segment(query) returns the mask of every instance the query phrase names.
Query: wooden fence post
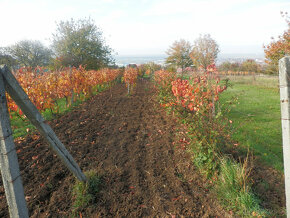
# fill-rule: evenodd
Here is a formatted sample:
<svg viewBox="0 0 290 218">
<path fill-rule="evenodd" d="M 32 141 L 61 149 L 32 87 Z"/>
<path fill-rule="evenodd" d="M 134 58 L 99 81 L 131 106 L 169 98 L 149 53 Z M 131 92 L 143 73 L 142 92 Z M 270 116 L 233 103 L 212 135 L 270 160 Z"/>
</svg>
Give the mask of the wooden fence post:
<svg viewBox="0 0 290 218">
<path fill-rule="evenodd" d="M 290 217 L 290 105 L 289 101 L 290 95 L 290 55 L 279 60 L 279 73 L 280 93 L 281 115 L 282 128 L 283 146 L 284 169 L 285 182 L 286 204 L 287 213 L 287 217 Z"/>
<path fill-rule="evenodd" d="M 13 138 L 12 133 L 7 105 L 6 95 L 3 77 L 0 70 L 0 165 L 2 177 L 3 184 L 5 189 L 5 193 L 9 209 L 10 217 L 17 218 L 28 218 L 28 212 L 26 203 L 25 198 L 24 191 L 19 168 L 18 160 Z"/>
<path fill-rule="evenodd" d="M 3 77 L 6 90 L 22 111 L 31 122 L 40 132 L 47 141 L 52 149 L 53 149 L 62 161 L 71 172 L 81 181 L 86 182 L 86 177 L 82 172 L 78 165 L 70 154 L 65 147 L 57 137 L 54 132 L 49 125 L 46 124 L 44 119 L 35 106 L 31 101 L 20 85 L 7 66 L 0 66 L 0 72 L 2 72 Z"/>
</svg>

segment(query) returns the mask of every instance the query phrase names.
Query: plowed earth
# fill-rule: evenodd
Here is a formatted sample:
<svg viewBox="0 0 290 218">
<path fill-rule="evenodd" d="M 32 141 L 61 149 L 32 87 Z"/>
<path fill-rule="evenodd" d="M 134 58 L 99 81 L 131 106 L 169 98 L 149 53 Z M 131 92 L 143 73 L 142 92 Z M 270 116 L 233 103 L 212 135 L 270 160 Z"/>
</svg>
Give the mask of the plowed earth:
<svg viewBox="0 0 290 218">
<path fill-rule="evenodd" d="M 127 96 L 124 84 L 118 84 L 110 90 L 105 91 L 64 115 L 54 120 L 49 123 L 79 165 L 83 171 L 96 170 L 102 177 L 102 186 L 96 202 L 81 213 L 83 217 L 211 217 L 225 217 L 229 216 L 217 204 L 205 186 L 205 181 L 201 178 L 192 165 L 190 158 L 178 145 L 175 133 L 178 129 L 176 122 L 163 111 L 154 99 L 154 90 L 152 84 L 147 81 L 139 81 L 134 92 L 131 96 Z M 49 148 L 47 143 L 38 135 L 30 135 L 16 143 L 17 150 L 29 213 L 31 217 L 66 217 L 71 216 L 72 200 L 72 187 L 75 181 L 74 177 L 63 165 L 57 156 Z M 1 180 L 0 187 L 0 217 L 8 217 L 8 209 Z"/>
</svg>

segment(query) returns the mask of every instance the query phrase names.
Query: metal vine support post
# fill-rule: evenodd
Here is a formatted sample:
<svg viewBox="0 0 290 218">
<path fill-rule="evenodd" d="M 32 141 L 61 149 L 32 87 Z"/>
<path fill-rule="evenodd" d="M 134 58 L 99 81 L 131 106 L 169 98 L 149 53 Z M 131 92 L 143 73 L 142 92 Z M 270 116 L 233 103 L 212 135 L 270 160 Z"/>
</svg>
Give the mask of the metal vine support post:
<svg viewBox="0 0 290 218">
<path fill-rule="evenodd" d="M 47 141 L 52 149 L 56 152 L 59 157 L 66 166 L 80 181 L 85 182 L 86 178 L 82 172 L 78 165 L 62 143 L 60 141 L 48 124 L 46 124 L 44 119 L 22 88 L 7 66 L 0 66 L 0 113 L 1 111 L 0 120 L 0 156 L 0 164 L 3 182 L 8 203 L 10 216 L 14 218 L 21 217 L 28 217 L 27 209 L 24 197 L 24 195 L 15 147 L 13 140 L 9 118 L 5 93 L 5 89 L 26 116 L 31 122 L 40 132 Z"/>
<path fill-rule="evenodd" d="M 279 60 L 279 73 L 280 93 L 281 115 L 282 128 L 283 146 L 284 169 L 285 183 L 286 201 L 287 217 L 290 217 L 290 105 L 289 101 L 290 95 L 290 56 L 287 56 Z"/>
</svg>

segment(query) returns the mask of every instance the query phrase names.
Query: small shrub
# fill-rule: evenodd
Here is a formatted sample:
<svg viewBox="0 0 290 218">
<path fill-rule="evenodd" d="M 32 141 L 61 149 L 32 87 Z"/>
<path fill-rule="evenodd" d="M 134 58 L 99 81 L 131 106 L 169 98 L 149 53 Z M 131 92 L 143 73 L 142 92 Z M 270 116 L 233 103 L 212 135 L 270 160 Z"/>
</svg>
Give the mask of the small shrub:
<svg viewBox="0 0 290 218">
<path fill-rule="evenodd" d="M 237 163 L 232 159 L 225 157 L 224 153 L 233 149 L 232 130 L 231 122 L 226 115 L 227 110 L 221 110 L 221 106 L 219 100 L 219 95 L 230 85 L 228 80 L 221 81 L 218 73 L 214 65 L 210 65 L 208 70 L 203 73 L 194 75 L 188 80 L 177 78 L 176 74 L 165 71 L 157 71 L 154 76 L 155 86 L 158 91 L 159 103 L 168 111 L 173 113 L 186 128 L 185 134 L 189 139 L 187 150 L 192 156 L 193 162 L 200 172 L 209 179 L 216 182 L 213 183 L 220 200 L 224 205 L 228 209 L 235 212 L 235 214 L 246 217 L 258 217 L 263 216 L 267 213 L 260 208 L 258 200 L 250 190 L 248 159 L 242 165 Z"/>
<path fill-rule="evenodd" d="M 86 173 L 85 174 L 87 178 L 87 182 L 83 182 L 77 181 L 73 188 L 73 197 L 74 201 L 73 206 L 73 211 L 76 212 L 82 210 L 87 207 L 89 206 L 89 204 L 93 203 L 97 200 L 97 195 L 100 189 L 101 180 L 100 176 L 97 175 L 95 171 L 90 171 Z"/>
</svg>

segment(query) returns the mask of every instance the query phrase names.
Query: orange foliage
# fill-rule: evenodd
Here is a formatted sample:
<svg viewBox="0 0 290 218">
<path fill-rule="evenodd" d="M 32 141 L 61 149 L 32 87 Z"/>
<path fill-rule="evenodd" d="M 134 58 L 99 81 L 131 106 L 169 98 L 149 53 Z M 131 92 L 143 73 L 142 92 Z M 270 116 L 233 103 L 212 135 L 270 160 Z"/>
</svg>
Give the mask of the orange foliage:
<svg viewBox="0 0 290 218">
<path fill-rule="evenodd" d="M 168 98 L 168 102 L 162 105 L 166 107 L 171 106 L 180 106 L 187 109 L 191 112 L 196 112 L 203 111 L 211 109 L 219 98 L 219 94 L 225 90 L 226 90 L 226 86 L 221 86 L 217 71 L 215 65 L 209 65 L 206 72 L 201 75 L 197 75 L 190 80 L 183 80 L 179 78 L 177 80 L 175 74 L 164 71 L 163 70 L 155 72 L 155 80 L 159 86 L 159 90 L 164 89 L 162 90 L 168 91 L 168 87 L 171 88 L 171 92 L 175 98 Z"/>
<path fill-rule="evenodd" d="M 213 107 L 214 103 L 219 100 L 219 93 L 223 92 L 226 88 L 225 86 L 222 87 L 218 84 L 220 79 L 216 79 L 214 84 L 210 84 L 208 80 L 209 80 L 209 74 L 207 73 L 202 76 L 198 76 L 194 78 L 191 85 L 188 80 L 184 80 L 178 79 L 172 82 L 172 92 L 176 99 L 175 105 L 179 105 L 192 111 L 199 112 L 202 108 L 207 110 Z"/>
<path fill-rule="evenodd" d="M 176 73 L 174 73 L 167 71 L 163 70 L 159 70 L 154 73 L 154 79 L 157 84 L 162 88 L 165 88 L 170 86 L 171 82 L 175 80 L 176 78 Z"/>
<path fill-rule="evenodd" d="M 129 83 L 131 85 L 135 85 L 137 80 L 138 74 L 138 69 L 136 68 L 126 68 L 124 74 L 124 80 L 126 84 L 126 87 Z"/>
<path fill-rule="evenodd" d="M 22 68 L 14 73 L 16 78 L 24 90 L 28 95 L 30 99 L 36 106 L 38 110 L 43 111 L 47 109 L 52 109 L 56 107 L 56 100 L 62 98 L 68 99 L 74 93 L 75 99 L 77 95 L 78 96 L 84 98 L 90 97 L 93 93 L 94 87 L 111 82 L 120 74 L 119 70 L 106 69 L 102 69 L 97 71 L 92 70 L 87 72 L 81 65 L 79 68 L 66 68 L 60 71 L 51 72 L 39 67 L 34 69 L 30 68 Z M 12 111 L 19 112 L 21 116 L 22 113 L 12 99 L 8 95 L 8 108 Z"/>
<path fill-rule="evenodd" d="M 283 58 L 286 54 L 290 54 L 290 19 L 286 11 L 286 13 L 281 12 L 282 17 L 284 17 L 288 25 L 288 29 L 284 32 L 282 36 L 279 36 L 279 38 L 277 41 L 273 41 L 268 45 L 265 48 L 265 55 L 268 60 L 266 61 L 271 64 L 278 65 L 278 63 L 279 59 Z"/>
</svg>

